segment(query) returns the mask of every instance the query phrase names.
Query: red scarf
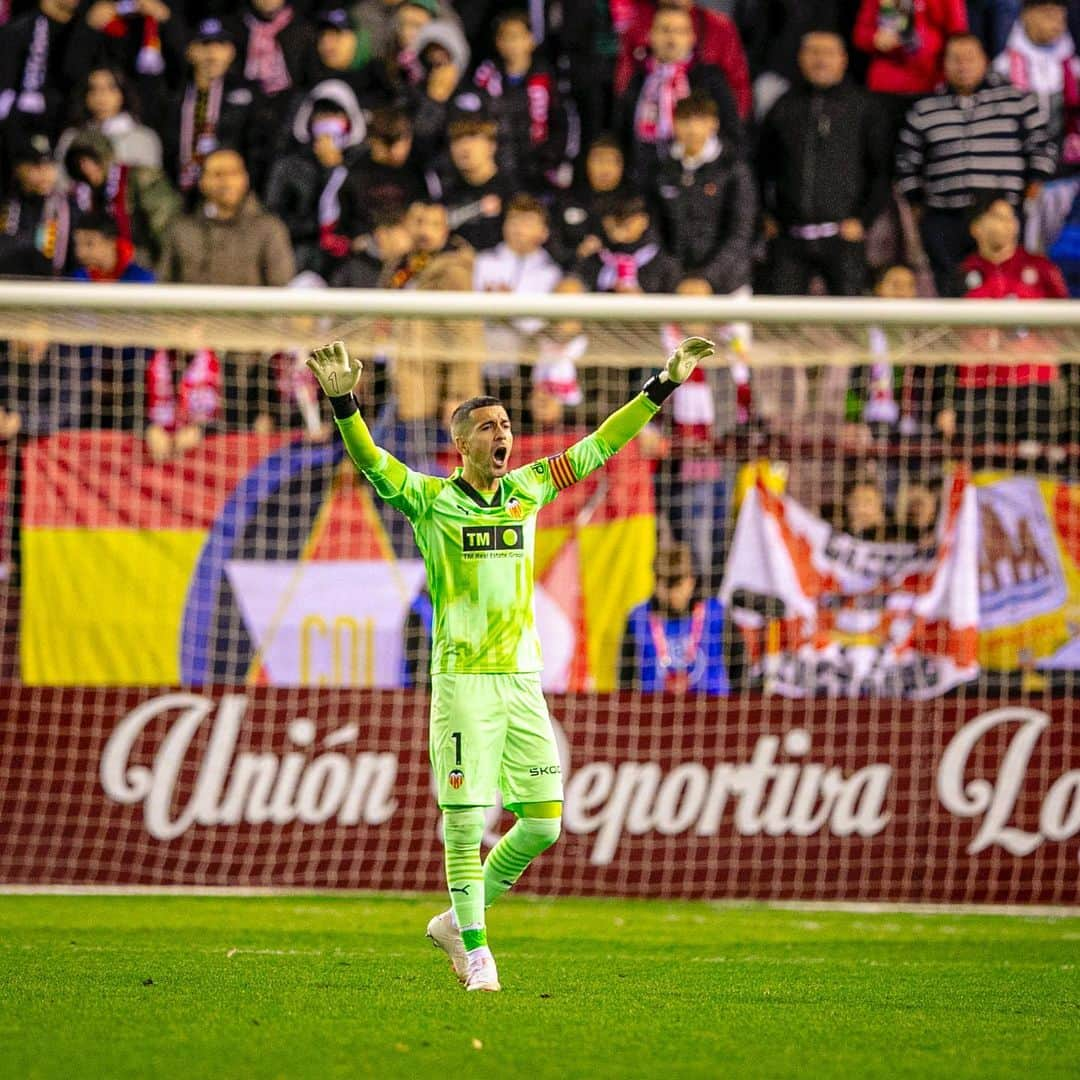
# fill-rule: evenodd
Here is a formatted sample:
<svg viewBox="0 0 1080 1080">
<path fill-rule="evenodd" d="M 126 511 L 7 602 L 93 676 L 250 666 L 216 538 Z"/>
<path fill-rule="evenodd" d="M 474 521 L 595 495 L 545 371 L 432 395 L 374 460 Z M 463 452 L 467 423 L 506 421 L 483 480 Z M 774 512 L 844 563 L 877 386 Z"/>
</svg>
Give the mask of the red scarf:
<svg viewBox="0 0 1080 1080">
<path fill-rule="evenodd" d="M 635 113 L 635 135 L 640 141 L 652 144 L 671 141 L 673 135 L 673 117 L 675 104 L 690 94 L 688 74 L 692 59 L 664 65 L 651 56 L 646 60 L 646 76 L 638 100 Z"/>
<path fill-rule="evenodd" d="M 142 38 L 141 45 L 135 64 L 136 72 L 141 75 L 156 76 L 164 73 L 165 65 L 162 53 L 158 20 L 150 16 L 142 16 Z M 104 27 L 102 32 L 109 37 L 120 39 L 127 37 L 131 25 L 127 18 L 116 16 Z"/>
<path fill-rule="evenodd" d="M 92 282 L 117 282 L 134 259 L 134 247 L 130 240 L 118 237 L 116 241 L 116 253 L 117 257 L 114 269 L 110 272 L 104 272 L 88 267 L 87 272 Z"/>
<path fill-rule="evenodd" d="M 157 349 L 152 356 L 147 371 L 147 416 L 150 422 L 168 430 L 191 423 L 207 423 L 217 415 L 220 404 L 222 387 L 220 363 L 215 351 L 205 349 L 197 351 L 188 362 L 181 381 L 179 401 L 174 389 L 174 371 L 177 353 L 169 350 Z"/>
<path fill-rule="evenodd" d="M 248 81 L 258 83 L 266 94 L 275 94 L 289 89 L 292 84 L 282 48 L 277 37 L 293 20 L 294 14 L 292 7 L 285 6 L 268 22 L 258 18 L 250 12 L 245 14 L 244 20 L 249 32 L 244 74 Z"/>
</svg>

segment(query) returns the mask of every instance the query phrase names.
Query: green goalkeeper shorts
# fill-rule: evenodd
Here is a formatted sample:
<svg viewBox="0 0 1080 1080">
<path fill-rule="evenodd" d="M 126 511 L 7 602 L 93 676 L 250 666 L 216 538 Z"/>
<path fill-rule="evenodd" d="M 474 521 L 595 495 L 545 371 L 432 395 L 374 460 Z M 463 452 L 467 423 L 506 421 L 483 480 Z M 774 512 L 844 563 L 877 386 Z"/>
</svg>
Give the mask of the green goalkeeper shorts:
<svg viewBox="0 0 1080 1080">
<path fill-rule="evenodd" d="M 432 678 L 429 747 L 439 806 L 494 806 L 496 789 L 502 793 L 503 805 L 513 810 L 525 803 L 563 801 L 561 769 L 555 735 L 541 686 L 540 673 L 522 674 L 434 674 Z"/>
</svg>

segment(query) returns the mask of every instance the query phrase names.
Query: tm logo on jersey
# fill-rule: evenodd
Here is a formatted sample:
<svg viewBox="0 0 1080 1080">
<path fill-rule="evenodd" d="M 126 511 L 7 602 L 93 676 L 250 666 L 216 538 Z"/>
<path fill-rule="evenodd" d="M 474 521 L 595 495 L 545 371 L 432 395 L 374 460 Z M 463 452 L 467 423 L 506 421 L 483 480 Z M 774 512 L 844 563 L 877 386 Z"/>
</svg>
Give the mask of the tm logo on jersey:
<svg viewBox="0 0 1080 1080">
<path fill-rule="evenodd" d="M 503 557 L 510 556 L 524 551 L 524 531 L 521 525 L 502 525 L 498 526 L 463 526 L 462 531 L 462 550 L 464 558 Z"/>
</svg>

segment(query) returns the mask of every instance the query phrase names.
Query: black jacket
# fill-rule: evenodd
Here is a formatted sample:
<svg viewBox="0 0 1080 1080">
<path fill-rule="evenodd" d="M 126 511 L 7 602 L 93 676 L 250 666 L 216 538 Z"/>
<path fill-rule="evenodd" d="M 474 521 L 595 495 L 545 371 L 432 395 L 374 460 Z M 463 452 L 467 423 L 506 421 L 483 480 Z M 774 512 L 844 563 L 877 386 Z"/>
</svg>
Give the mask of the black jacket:
<svg viewBox="0 0 1080 1080">
<path fill-rule="evenodd" d="M 589 292 L 602 292 L 615 291 L 613 282 L 605 280 L 611 276 L 607 263 L 606 256 L 614 253 L 632 255 L 653 244 L 657 249 L 652 258 L 636 267 L 638 287 L 646 294 L 673 293 L 683 275 L 677 261 L 664 250 L 655 231 L 650 227 L 636 243 L 631 245 L 606 245 L 601 252 L 577 263 L 573 272 L 575 276 L 582 280 Z"/>
<path fill-rule="evenodd" d="M 606 201 L 635 193 L 628 185 L 622 185 L 613 192 L 594 192 L 585 181 L 560 194 L 551 209 L 550 222 L 550 236 L 546 247 L 556 261 L 567 270 L 578 260 L 577 248 L 588 235 L 602 237 L 601 209 Z"/>
<path fill-rule="evenodd" d="M 639 140 L 635 130 L 635 122 L 639 98 L 647 77 L 646 73 L 640 71 L 635 74 L 623 95 L 616 102 L 614 127 L 623 144 L 630 152 L 630 164 L 634 178 L 643 186 L 651 189 L 662 154 L 668 148 Z M 687 80 L 691 92 L 702 91 L 714 100 L 718 107 L 721 139 L 737 148 L 742 144 L 743 132 L 734 97 L 722 72 L 717 67 L 694 62 L 688 69 Z"/>
<path fill-rule="evenodd" d="M 14 19 L 0 30 L 0 93 L 3 97 L 4 118 L 21 135 L 42 131 L 55 141 L 64 123 L 71 85 L 65 69 L 66 51 L 77 22 L 75 18 L 65 24 L 46 18 L 48 46 L 44 80 L 39 92 L 23 93 L 24 74 L 40 11 L 36 9 Z"/>
<path fill-rule="evenodd" d="M 764 208 L 776 217 L 781 226 L 838 222 L 848 218 L 859 218 L 867 227 L 884 208 L 889 197 L 892 149 L 888 140 L 889 128 L 876 101 L 866 92 L 846 81 L 826 90 L 817 90 L 803 83 L 786 92 L 763 120 L 757 155 L 757 172 Z"/>
<path fill-rule="evenodd" d="M 349 235 L 356 236 L 370 231 L 373 225 L 373 214 L 379 209 L 394 206 L 406 208 L 414 201 L 427 198 L 428 193 L 422 169 L 415 162 L 415 155 L 400 168 L 373 162 L 369 152 L 364 152 L 350 167 L 350 173 L 341 191 L 342 213 L 342 227 Z"/>
<path fill-rule="evenodd" d="M 466 182 L 456 169 L 452 168 L 440 178 L 441 194 L 440 199 L 448 208 L 451 230 L 478 251 L 491 249 L 502 242 L 502 227 L 507 203 L 518 191 L 516 183 L 504 173 L 497 171 L 486 183 L 475 186 Z"/>
<path fill-rule="evenodd" d="M 727 294 L 748 283 L 757 204 L 754 179 L 747 165 L 722 143 L 706 154 L 707 159 L 695 169 L 684 168 L 682 160 L 669 156 L 659 169 L 656 192 L 657 219 L 665 247 L 680 263 L 684 275 L 705 278 L 717 294 Z"/>
</svg>

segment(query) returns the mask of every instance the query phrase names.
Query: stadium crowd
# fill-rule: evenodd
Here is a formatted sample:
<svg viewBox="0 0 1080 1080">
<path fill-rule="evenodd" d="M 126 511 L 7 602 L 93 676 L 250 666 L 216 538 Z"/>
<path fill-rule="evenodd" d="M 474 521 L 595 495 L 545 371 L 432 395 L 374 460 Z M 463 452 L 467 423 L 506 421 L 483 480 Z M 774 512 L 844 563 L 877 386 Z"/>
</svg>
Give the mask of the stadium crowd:
<svg viewBox="0 0 1080 1080">
<path fill-rule="evenodd" d="M 796 0 L 659 1 L 360 0 L 352 6 L 318 7 L 318 0 L 192 0 L 171 8 L 164 0 L 9 0 L 0 7 L 0 276 L 104 281 L 488 291 L 725 294 L 1060 297 L 1080 288 L 1080 5 L 1059 0 Z M 305 424 L 314 437 L 326 433 L 294 358 L 110 348 L 58 350 L 80 377 L 61 381 L 42 367 L 43 347 L 9 342 L 0 384 L 0 439 L 78 425 L 136 428 L 162 460 L 197 444 L 208 424 L 244 429 Z M 591 421 L 625 392 L 609 370 L 600 387 L 580 365 L 589 345 L 581 326 L 524 321 L 508 326 L 399 327 L 389 372 L 380 370 L 368 405 L 396 404 L 402 454 L 419 464 L 431 458 L 433 433 L 449 406 L 487 387 L 519 406 L 522 425 L 541 430 Z M 970 437 L 1005 422 L 1016 441 L 1053 434 L 1061 413 L 1055 366 L 961 368 L 928 376 L 888 361 L 899 342 L 882 333 L 869 343 L 878 362 L 815 394 L 832 412 L 825 420 Z M 787 382 L 754 381 L 736 355 L 723 384 L 685 387 L 674 410 L 675 427 L 689 438 L 796 419 L 823 420 Z M 702 326 L 737 352 L 748 344 L 729 328 Z M 439 364 L 440 350 L 475 356 L 475 363 Z"/>
</svg>

